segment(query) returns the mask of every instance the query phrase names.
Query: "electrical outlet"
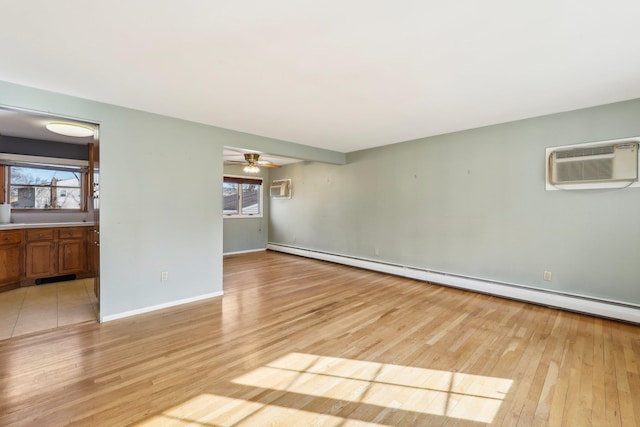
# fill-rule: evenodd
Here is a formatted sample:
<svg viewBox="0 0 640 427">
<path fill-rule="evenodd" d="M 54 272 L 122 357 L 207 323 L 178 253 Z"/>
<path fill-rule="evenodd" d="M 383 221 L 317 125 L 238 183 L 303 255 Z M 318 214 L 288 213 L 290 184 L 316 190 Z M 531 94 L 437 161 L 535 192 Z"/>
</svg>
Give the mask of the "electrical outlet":
<svg viewBox="0 0 640 427">
<path fill-rule="evenodd" d="M 543 280 L 546 281 L 551 281 L 552 279 L 552 272 L 548 271 L 544 271 L 543 276 Z"/>
<path fill-rule="evenodd" d="M 161 273 L 161 281 L 167 281 L 168 279 L 168 272 L 164 271 L 162 272 Z"/>
<path fill-rule="evenodd" d="M 379 248 L 376 247 L 375 250 L 375 254 L 376 256 L 380 256 L 380 252 Z"/>
</svg>

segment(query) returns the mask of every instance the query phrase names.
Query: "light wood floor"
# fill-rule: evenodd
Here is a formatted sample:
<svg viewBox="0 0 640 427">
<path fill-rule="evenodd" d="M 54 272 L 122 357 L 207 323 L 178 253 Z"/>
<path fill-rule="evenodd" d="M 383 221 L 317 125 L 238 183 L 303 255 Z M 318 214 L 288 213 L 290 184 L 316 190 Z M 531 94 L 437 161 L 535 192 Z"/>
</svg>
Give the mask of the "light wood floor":
<svg viewBox="0 0 640 427">
<path fill-rule="evenodd" d="M 225 296 L 102 324 L 88 324 L 0 342 L 0 425 L 165 426 L 314 426 L 478 426 L 488 424 L 506 426 L 631 426 L 640 425 L 640 327 L 487 296 L 288 255 L 267 252 L 226 257 L 224 264 Z"/>
<path fill-rule="evenodd" d="M 97 301 L 93 289 L 93 279 L 82 279 L 42 285 L 25 287 L 0 293 L 0 340 L 39 332 L 89 321 L 97 321 Z"/>
</svg>

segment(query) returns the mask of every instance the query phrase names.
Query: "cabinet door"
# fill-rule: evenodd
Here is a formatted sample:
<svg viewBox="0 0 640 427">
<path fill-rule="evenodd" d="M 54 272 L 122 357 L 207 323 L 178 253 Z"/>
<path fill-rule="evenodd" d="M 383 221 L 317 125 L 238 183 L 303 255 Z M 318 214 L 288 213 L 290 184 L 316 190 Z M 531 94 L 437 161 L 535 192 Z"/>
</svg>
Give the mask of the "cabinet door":
<svg viewBox="0 0 640 427">
<path fill-rule="evenodd" d="M 20 282 L 22 278 L 22 271 L 23 249 L 22 245 L 0 245 L 0 285 Z"/>
<path fill-rule="evenodd" d="M 18 286 L 23 277 L 23 258 L 24 254 L 23 239 L 23 230 L 6 230 L 0 232 L 0 290 L 7 290 Z"/>
<path fill-rule="evenodd" d="M 83 272 L 86 270 L 87 258 L 87 247 L 85 239 L 75 239 L 71 240 L 61 240 L 58 244 L 58 274 L 67 274 Z"/>
<path fill-rule="evenodd" d="M 31 242 L 26 245 L 26 277 L 31 278 L 46 277 L 55 275 L 55 244 L 52 242 L 42 241 L 44 242 Z"/>
</svg>

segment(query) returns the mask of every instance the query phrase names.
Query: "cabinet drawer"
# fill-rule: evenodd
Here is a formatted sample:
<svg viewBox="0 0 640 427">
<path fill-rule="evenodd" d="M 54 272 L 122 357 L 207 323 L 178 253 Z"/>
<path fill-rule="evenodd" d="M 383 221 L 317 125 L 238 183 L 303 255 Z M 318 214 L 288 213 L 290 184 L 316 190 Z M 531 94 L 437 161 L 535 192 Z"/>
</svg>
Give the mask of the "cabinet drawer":
<svg viewBox="0 0 640 427">
<path fill-rule="evenodd" d="M 27 241 L 32 241 L 53 240 L 54 236 L 55 229 L 27 229 L 26 231 L 27 237 Z"/>
<path fill-rule="evenodd" d="M 21 243 L 23 239 L 23 230 L 9 230 L 0 232 L 0 245 L 9 245 L 19 243 Z"/>
<path fill-rule="evenodd" d="M 59 228 L 59 239 L 65 239 L 84 238 L 86 229 L 85 227 L 69 227 L 65 228 Z"/>
</svg>

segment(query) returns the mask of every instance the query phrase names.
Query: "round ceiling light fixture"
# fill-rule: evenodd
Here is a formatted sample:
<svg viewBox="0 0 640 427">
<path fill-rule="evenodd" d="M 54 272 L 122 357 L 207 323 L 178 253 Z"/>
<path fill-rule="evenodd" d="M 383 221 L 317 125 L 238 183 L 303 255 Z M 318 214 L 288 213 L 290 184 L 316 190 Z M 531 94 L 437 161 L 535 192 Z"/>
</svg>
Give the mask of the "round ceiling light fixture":
<svg viewBox="0 0 640 427">
<path fill-rule="evenodd" d="M 244 167 L 243 170 L 246 173 L 259 173 L 260 171 L 259 167 L 257 165 L 253 164 L 249 164 Z"/>
<path fill-rule="evenodd" d="M 50 131 L 59 134 L 72 137 L 89 137 L 95 135 L 95 130 L 89 127 L 76 124 L 64 123 L 57 123 L 55 122 L 46 124 L 46 128 Z"/>
</svg>

